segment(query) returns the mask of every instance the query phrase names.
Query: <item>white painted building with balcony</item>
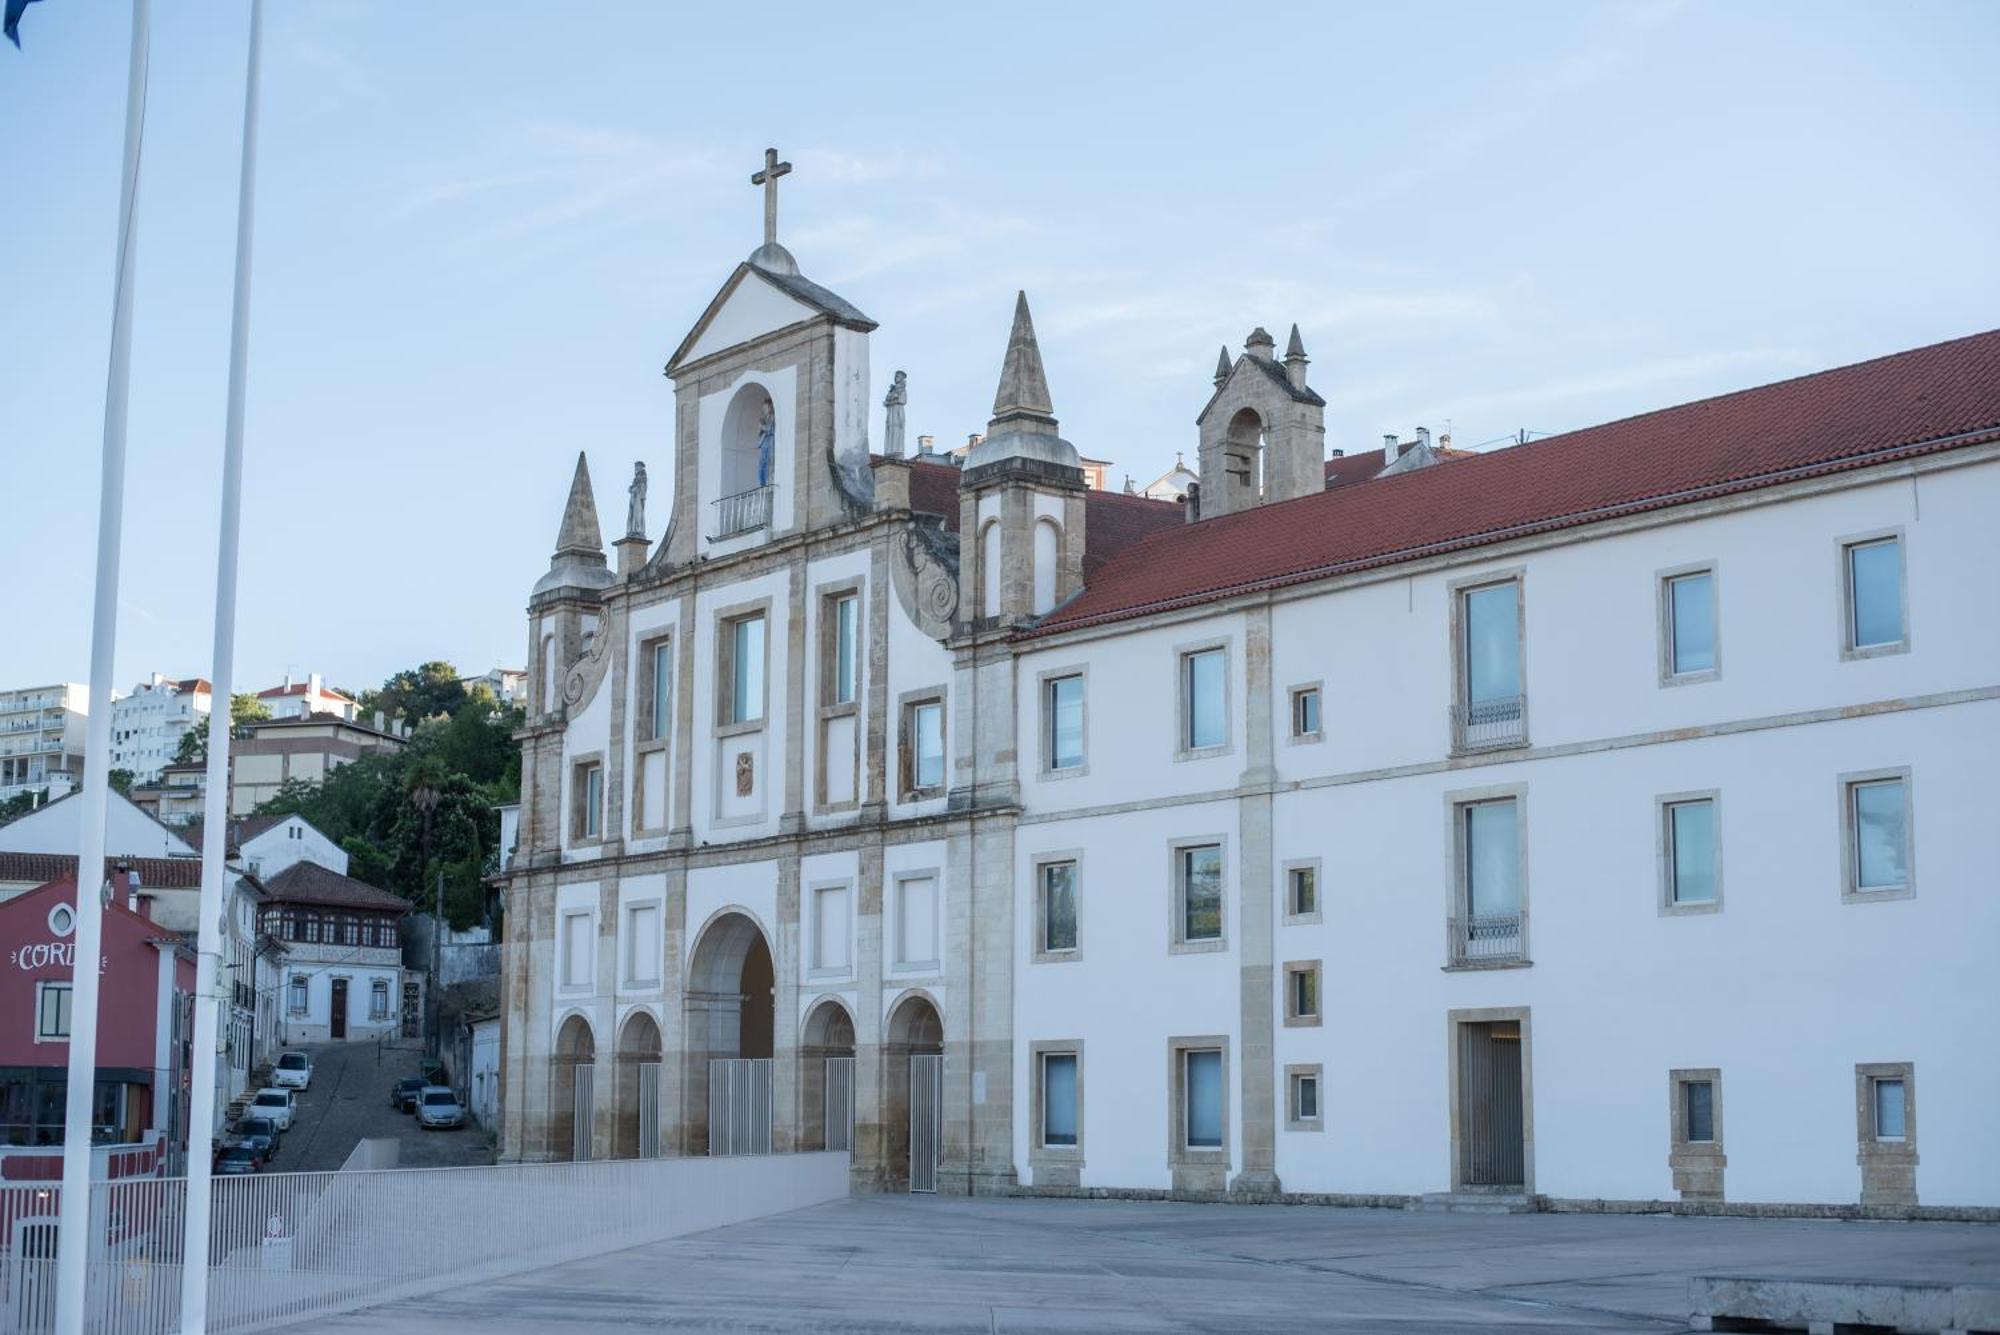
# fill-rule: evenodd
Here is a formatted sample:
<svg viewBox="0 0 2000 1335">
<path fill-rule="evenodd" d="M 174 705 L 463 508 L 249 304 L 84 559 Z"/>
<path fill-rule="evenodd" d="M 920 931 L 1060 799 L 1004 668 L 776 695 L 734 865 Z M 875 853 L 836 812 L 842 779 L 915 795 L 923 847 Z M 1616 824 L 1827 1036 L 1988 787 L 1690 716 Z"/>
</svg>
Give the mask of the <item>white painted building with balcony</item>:
<svg viewBox="0 0 2000 1335">
<path fill-rule="evenodd" d="M 190 729 L 207 727 L 212 695 L 210 684 L 203 678 L 174 680 L 155 673 L 129 693 L 114 700 L 111 745 L 111 768 L 131 770 L 136 784 L 157 781 L 162 769 L 174 760 L 183 737 Z"/>
<path fill-rule="evenodd" d="M 551 566 L 529 601 L 536 678 L 526 729 L 519 851 L 509 870 L 504 1152 L 534 1159 L 853 1146 L 857 1184 L 879 1189 L 1106 1191 L 1291 1200 L 1491 1199 L 1586 1209 L 2000 1212 L 2000 1167 L 1987 1128 L 2000 1088 L 1980 1023 L 1998 1010 L 1986 757 L 2000 737 L 2000 606 L 1980 572 L 2000 559 L 2000 334 L 1983 335 L 1446 463 L 1411 456 L 1330 485 L 1322 409 L 1296 329 L 1283 356 L 1261 328 L 1220 365 L 1199 418 L 1199 480 L 1186 507 L 1090 491 L 1057 424 L 1025 300 L 1018 304 L 989 431 L 960 468 L 864 455 L 868 319 L 806 279 L 767 233 L 672 357 L 676 515 L 657 547 L 636 517 L 608 563 L 580 460 Z"/>
<path fill-rule="evenodd" d="M 24 793 L 46 790 L 52 800 L 80 786 L 84 760 L 85 733 L 89 703 L 88 688 L 75 682 L 0 691 L 0 802 Z"/>
</svg>

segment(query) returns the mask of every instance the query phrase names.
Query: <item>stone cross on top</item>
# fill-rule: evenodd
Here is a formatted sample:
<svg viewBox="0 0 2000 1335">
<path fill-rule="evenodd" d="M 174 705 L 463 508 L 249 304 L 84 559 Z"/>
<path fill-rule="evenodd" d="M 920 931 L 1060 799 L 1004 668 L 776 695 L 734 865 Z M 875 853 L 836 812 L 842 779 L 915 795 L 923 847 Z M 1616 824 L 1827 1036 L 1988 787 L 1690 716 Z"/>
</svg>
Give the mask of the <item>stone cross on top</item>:
<svg viewBox="0 0 2000 1335">
<path fill-rule="evenodd" d="M 778 178 L 793 171 L 792 165 L 788 162 L 779 162 L 776 148 L 766 148 L 764 169 L 753 174 L 750 180 L 752 184 L 762 186 L 764 190 L 764 244 L 768 246 L 776 244 L 777 224 L 777 184 Z"/>
</svg>

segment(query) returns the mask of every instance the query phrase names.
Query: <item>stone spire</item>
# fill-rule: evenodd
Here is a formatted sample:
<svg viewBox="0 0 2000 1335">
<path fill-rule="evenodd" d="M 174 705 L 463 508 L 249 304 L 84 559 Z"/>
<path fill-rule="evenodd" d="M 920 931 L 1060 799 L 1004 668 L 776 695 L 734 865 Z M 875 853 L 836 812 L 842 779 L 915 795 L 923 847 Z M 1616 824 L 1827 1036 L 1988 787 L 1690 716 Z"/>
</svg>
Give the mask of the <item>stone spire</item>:
<svg viewBox="0 0 2000 1335">
<path fill-rule="evenodd" d="M 1009 431 L 1054 435 L 1057 429 L 1044 368 L 1024 291 L 1019 292 L 988 433 L 989 438 Z"/>
<path fill-rule="evenodd" d="M 1245 348 L 1246 353 L 1269 360 L 1273 358 L 1275 344 L 1273 338 L 1262 326 L 1257 326 L 1246 339 Z"/>
<path fill-rule="evenodd" d="M 1294 388 L 1305 389 L 1308 361 L 1297 324 L 1294 323 L 1291 328 L 1287 348 L 1284 359 L 1288 380 Z"/>
<path fill-rule="evenodd" d="M 1215 386 L 1219 389 L 1228 378 L 1233 369 L 1233 363 L 1225 344 L 1221 349 L 1214 379 Z"/>
<path fill-rule="evenodd" d="M 603 555 L 603 544 L 586 457 L 584 451 L 580 451 L 561 522 L 555 554 Z"/>
</svg>

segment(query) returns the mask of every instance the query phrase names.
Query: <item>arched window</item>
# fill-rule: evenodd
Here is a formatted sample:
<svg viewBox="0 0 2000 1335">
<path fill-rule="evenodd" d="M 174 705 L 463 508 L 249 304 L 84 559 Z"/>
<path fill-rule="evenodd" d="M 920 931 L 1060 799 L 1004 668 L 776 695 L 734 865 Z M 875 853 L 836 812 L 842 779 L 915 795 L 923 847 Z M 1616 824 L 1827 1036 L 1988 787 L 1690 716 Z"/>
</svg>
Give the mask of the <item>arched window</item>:
<svg viewBox="0 0 2000 1335">
<path fill-rule="evenodd" d="M 1033 613 L 1041 615 L 1054 608 L 1057 597 L 1058 575 L 1060 560 L 1060 532 L 1054 521 L 1044 518 L 1037 521 L 1034 528 L 1033 551 Z"/>
<path fill-rule="evenodd" d="M 556 671 L 557 667 L 556 643 L 554 634 L 544 634 L 541 644 L 541 687 L 540 708 L 543 713 L 553 711 L 557 697 Z"/>
<path fill-rule="evenodd" d="M 989 520 L 981 531 L 982 614 L 989 617 L 999 615 L 1001 607 L 1002 569 L 1001 526 L 997 520 Z"/>
</svg>

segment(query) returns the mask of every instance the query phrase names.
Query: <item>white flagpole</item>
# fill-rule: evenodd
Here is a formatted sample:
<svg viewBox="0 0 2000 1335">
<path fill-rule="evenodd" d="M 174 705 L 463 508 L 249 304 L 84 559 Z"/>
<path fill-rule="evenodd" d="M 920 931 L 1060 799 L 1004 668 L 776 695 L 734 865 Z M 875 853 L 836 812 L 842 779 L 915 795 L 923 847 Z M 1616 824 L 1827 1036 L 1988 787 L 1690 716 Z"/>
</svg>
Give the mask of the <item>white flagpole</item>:
<svg viewBox="0 0 2000 1335">
<path fill-rule="evenodd" d="M 182 1335 L 201 1335 L 206 1329 L 212 1165 L 208 1144 L 214 1124 L 219 1008 L 217 976 L 223 934 L 225 862 L 230 811 L 229 760 L 242 469 L 263 0 L 252 0 L 239 197 L 238 229 L 224 449 L 222 504 L 219 532 L 202 858 L 187 1190 L 181 1286 Z"/>
<path fill-rule="evenodd" d="M 81 832 L 77 878 L 71 1009 L 58 1240 L 57 1329 L 60 1335 L 82 1335 L 86 1313 L 86 1276 L 90 1249 L 92 1152 L 91 1134 L 96 1062 L 105 831 L 125 459 L 133 294 L 136 258 L 136 211 L 145 106 L 149 32 L 148 0 L 134 0 L 112 329 L 103 431 L 100 507 Z M 155 1090 L 155 1098 L 171 1097 L 172 1090 Z"/>
</svg>

